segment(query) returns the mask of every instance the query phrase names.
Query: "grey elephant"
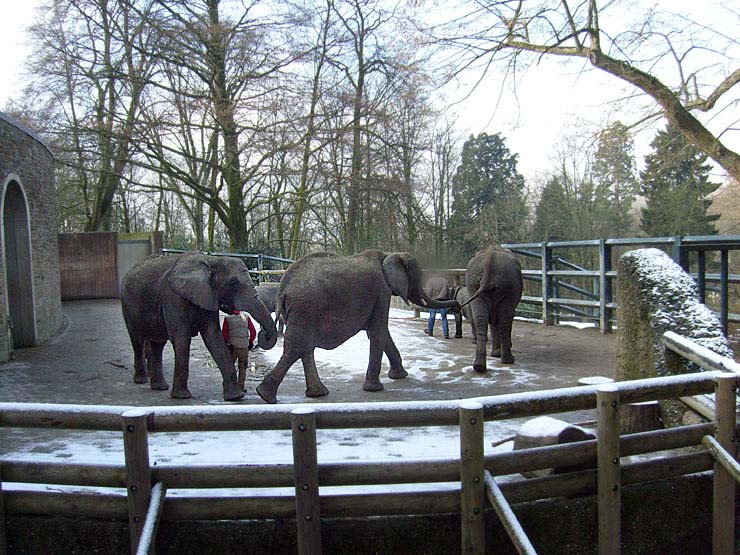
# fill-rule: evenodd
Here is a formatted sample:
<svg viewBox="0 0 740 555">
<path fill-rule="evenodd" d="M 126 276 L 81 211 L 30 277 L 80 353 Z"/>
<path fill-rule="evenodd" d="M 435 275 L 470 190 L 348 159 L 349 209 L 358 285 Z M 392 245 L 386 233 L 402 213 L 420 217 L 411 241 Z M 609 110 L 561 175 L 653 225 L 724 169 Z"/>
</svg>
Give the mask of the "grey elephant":
<svg viewBox="0 0 740 555">
<path fill-rule="evenodd" d="M 276 307 L 277 295 L 279 287 L 279 283 L 271 282 L 266 282 L 256 286 L 256 290 L 260 298 L 267 308 L 269 312 L 274 313 L 276 312 Z M 282 335 L 284 328 L 284 322 L 282 318 L 277 318 L 276 314 L 276 322 L 278 335 Z"/>
<path fill-rule="evenodd" d="M 376 250 L 369 250 L 352 256 L 339 256 L 327 253 L 316 253 L 304 256 L 288 268 L 280 283 L 277 302 L 278 315 L 285 318 L 286 326 L 282 356 L 272 371 L 267 374 L 256 390 L 267 403 L 275 403 L 278 388 L 290 368 L 298 358 L 302 360 L 306 383 L 306 396 L 311 397 L 327 396 L 328 390 L 318 377 L 314 357 L 314 348 L 334 349 L 360 331 L 365 329 L 370 342 L 369 360 L 363 390 L 378 391 L 384 389 L 379 377 L 383 352 L 390 362 L 389 378 L 399 379 L 407 376 L 400 354 L 387 329 L 391 296 L 398 295 L 407 301 L 429 308 L 449 308 L 457 305 L 456 301 L 434 301 L 428 298 L 421 284 L 421 271 L 414 257 L 408 253 L 385 254 Z"/>
<path fill-rule="evenodd" d="M 187 253 L 182 255 L 149 257 L 133 266 L 122 280 L 121 299 L 123 314 L 134 352 L 134 382 L 146 383 L 149 378 L 151 389 L 164 390 L 169 388 L 162 371 L 162 352 L 167 340 L 172 342 L 175 354 L 175 366 L 171 397 L 183 399 L 192 397 L 188 389 L 189 361 L 191 337 L 199 333 L 218 366 L 223 378 L 223 398 L 230 401 L 242 399 L 245 393 L 237 385 L 237 374 L 220 330 L 218 310 L 231 315 L 235 310 L 246 311 L 260 323 L 259 346 L 264 349 L 272 349 L 277 339 L 277 332 L 270 313 L 259 298 L 245 264 L 236 258 L 208 256 L 196 253 Z"/>
<path fill-rule="evenodd" d="M 466 286 L 457 286 L 452 289 L 452 299 L 456 300 L 462 306 L 453 309 L 453 313 L 455 320 L 455 338 L 463 338 L 462 326 L 463 318 L 470 322 L 472 329 L 472 333 L 474 340 L 476 335 L 475 328 L 475 324 L 472 317 L 472 309 L 468 303 L 470 296 Z"/>
<path fill-rule="evenodd" d="M 494 244 L 479 252 L 469 261 L 466 271 L 466 280 L 467 292 L 470 296 L 469 303 L 464 309 L 470 306 L 476 342 L 476 351 L 473 367 L 476 372 L 486 371 L 486 343 L 488 326 L 491 325 L 492 345 L 491 356 L 500 357 L 503 364 L 513 364 L 515 359 L 512 354 L 511 332 L 516 308 L 521 298 L 523 287 L 523 280 L 519 261 L 513 253 Z"/>
</svg>

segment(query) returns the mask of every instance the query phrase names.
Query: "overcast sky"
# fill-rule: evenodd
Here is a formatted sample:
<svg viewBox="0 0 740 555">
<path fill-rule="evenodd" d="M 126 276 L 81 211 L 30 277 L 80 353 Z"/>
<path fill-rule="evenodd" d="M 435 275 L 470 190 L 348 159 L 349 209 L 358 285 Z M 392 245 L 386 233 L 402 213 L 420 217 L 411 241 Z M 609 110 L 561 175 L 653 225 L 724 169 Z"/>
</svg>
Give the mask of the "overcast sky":
<svg viewBox="0 0 740 555">
<path fill-rule="evenodd" d="M 530 180 L 551 168 L 555 149 L 565 133 L 574 133 L 576 129 L 591 131 L 618 118 L 628 124 L 637 119 L 630 109 L 610 103 L 633 91 L 620 80 L 576 62 L 565 65 L 559 59 L 543 57 L 539 64 L 518 77 L 516 96 L 508 85 L 501 95 L 502 77 L 492 73 L 471 95 L 469 86 L 451 87 L 446 92 L 449 102 L 458 101 L 450 109 L 456 113 L 461 138 L 484 131 L 491 133 L 499 132 L 504 136 L 511 151 L 519 154 L 519 170 Z M 24 28 L 33 22 L 34 9 L 39 0 L 10 1 L 2 0 L 5 4 L 0 21 L 0 64 L 0 110 L 11 98 L 19 96 L 23 85 L 21 75 L 23 62 L 30 51 L 25 42 Z M 725 9 L 703 14 L 701 19 L 712 26 L 727 24 L 733 32 L 740 28 L 740 19 L 736 14 L 733 21 Z M 665 123 L 658 119 L 656 125 L 641 132 L 635 138 L 638 167 L 642 165 L 642 156 L 649 151 L 649 145 L 657 126 L 662 127 Z M 705 3 L 692 0 L 653 0 L 658 7 L 661 3 L 685 10 L 707 10 Z M 740 151 L 740 130 L 724 134 L 723 140 L 729 148 Z M 730 116 L 736 118 L 737 107 Z"/>
</svg>

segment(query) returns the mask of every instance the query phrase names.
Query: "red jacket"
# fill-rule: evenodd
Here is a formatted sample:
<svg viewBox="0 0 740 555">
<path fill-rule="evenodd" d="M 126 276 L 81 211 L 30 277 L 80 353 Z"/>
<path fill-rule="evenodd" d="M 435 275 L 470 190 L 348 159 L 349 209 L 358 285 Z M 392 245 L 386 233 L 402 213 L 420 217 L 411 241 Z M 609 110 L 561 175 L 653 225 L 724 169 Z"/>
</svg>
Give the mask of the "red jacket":
<svg viewBox="0 0 740 555">
<path fill-rule="evenodd" d="M 256 335 L 256 329 L 250 317 L 247 314 L 246 319 L 249 331 L 249 342 L 250 348 L 253 346 Z M 228 320 L 224 320 L 223 324 L 222 333 L 224 339 L 227 344 L 229 344 L 229 329 Z M 234 311 L 234 315 L 237 315 L 241 312 L 237 311 Z"/>
</svg>

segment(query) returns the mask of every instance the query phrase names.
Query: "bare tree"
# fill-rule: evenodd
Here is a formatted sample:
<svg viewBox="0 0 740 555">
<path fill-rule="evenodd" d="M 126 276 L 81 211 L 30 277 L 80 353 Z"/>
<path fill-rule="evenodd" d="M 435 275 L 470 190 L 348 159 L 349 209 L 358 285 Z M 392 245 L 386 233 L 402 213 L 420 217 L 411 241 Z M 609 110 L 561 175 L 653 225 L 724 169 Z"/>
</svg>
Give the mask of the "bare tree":
<svg viewBox="0 0 740 555">
<path fill-rule="evenodd" d="M 693 143 L 737 180 L 740 176 L 740 156 L 721 141 L 722 130 L 714 134 L 697 116 L 696 112 L 706 112 L 710 118 L 736 102 L 740 71 L 737 67 L 737 39 L 713 29 L 712 25 L 692 20 L 678 13 L 661 13 L 652 5 L 642 5 L 638 2 L 599 2 L 595 0 L 480 0 L 467 3 L 470 8 L 464 16 L 455 19 L 455 27 L 445 24 L 435 28 L 435 36 L 445 44 L 458 48 L 462 54 L 458 70 L 483 64 L 485 72 L 498 61 L 509 64 L 508 71 L 513 75 L 517 63 L 531 62 L 545 55 L 586 61 L 591 65 L 631 85 L 649 97 L 662 114 Z M 712 7 L 701 5 L 703 15 L 720 9 L 729 18 L 737 18 L 736 3 L 727 1 Z"/>
</svg>

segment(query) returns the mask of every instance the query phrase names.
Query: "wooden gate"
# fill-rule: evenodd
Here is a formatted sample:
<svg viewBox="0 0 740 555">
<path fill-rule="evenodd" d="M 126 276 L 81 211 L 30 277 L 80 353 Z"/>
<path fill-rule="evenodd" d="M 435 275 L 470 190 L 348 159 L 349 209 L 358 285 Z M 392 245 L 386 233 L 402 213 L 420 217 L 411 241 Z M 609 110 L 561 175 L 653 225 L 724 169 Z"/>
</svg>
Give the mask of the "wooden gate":
<svg viewBox="0 0 740 555">
<path fill-rule="evenodd" d="M 90 232 L 82 233 L 59 234 L 59 247 L 62 300 L 105 298 L 114 298 L 119 296 L 117 264 L 117 232 Z"/>
</svg>

